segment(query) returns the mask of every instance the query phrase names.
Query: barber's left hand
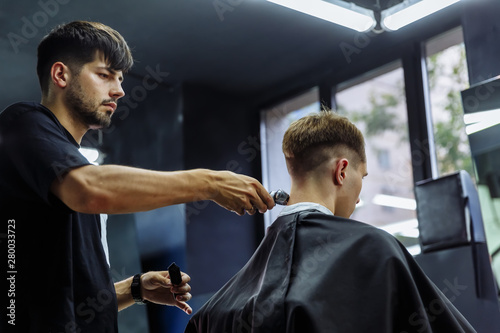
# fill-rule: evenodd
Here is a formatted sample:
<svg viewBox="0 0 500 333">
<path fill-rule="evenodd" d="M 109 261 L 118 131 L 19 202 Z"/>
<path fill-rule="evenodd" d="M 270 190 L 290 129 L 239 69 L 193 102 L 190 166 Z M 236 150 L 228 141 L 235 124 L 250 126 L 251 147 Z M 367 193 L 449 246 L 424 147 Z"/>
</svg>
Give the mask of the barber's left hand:
<svg viewBox="0 0 500 333">
<path fill-rule="evenodd" d="M 181 284 L 174 286 L 171 282 L 168 271 L 154 271 L 145 273 L 141 277 L 142 297 L 151 302 L 164 305 L 176 306 L 188 314 L 188 315 L 192 313 L 192 309 L 186 302 L 190 300 L 192 296 L 190 293 L 191 288 L 189 284 L 190 278 L 187 274 L 181 272 L 182 281 Z"/>
</svg>

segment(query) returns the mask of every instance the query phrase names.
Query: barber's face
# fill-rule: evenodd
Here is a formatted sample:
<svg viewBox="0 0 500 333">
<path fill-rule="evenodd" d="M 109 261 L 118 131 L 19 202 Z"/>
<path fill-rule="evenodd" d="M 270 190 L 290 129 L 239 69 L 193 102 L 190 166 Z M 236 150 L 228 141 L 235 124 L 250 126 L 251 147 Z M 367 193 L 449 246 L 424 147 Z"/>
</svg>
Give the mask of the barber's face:
<svg viewBox="0 0 500 333">
<path fill-rule="evenodd" d="M 67 106 L 76 118 L 83 124 L 89 128 L 93 129 L 107 127 L 110 125 L 112 116 L 117 106 L 117 100 L 125 95 L 121 86 L 123 79 L 122 72 L 112 70 L 102 57 L 96 56 L 93 62 L 84 64 L 79 73 L 73 75 L 65 95 L 65 102 Z"/>
</svg>

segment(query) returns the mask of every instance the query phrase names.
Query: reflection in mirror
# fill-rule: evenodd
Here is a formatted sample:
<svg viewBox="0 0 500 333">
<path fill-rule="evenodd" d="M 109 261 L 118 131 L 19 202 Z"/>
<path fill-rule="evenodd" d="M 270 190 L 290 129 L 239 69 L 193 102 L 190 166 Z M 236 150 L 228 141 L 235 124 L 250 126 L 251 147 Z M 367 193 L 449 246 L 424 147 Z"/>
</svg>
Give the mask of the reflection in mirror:
<svg viewBox="0 0 500 333">
<path fill-rule="evenodd" d="M 500 236 L 500 76 L 492 79 L 482 82 L 462 91 L 462 99 L 464 107 L 464 121 L 470 144 L 476 172 L 477 183 L 489 252 L 492 257 L 493 267 L 497 279 L 500 283 Z"/>
</svg>

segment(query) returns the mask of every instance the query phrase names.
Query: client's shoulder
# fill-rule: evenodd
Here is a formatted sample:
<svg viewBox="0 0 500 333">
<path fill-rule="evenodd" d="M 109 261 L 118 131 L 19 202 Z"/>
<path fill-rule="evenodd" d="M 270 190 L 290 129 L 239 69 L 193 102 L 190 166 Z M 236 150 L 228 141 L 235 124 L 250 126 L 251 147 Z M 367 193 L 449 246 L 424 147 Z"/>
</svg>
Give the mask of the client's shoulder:
<svg viewBox="0 0 500 333">
<path fill-rule="evenodd" d="M 322 234 L 330 234 L 335 241 L 344 240 L 351 242 L 355 242 L 365 247 L 375 246 L 380 247 L 388 247 L 399 250 L 401 246 L 400 242 L 392 235 L 384 230 L 360 221 L 335 216 L 312 211 L 307 212 L 302 212 L 297 218 L 297 226 L 311 229 L 315 229 Z M 334 234 L 338 236 L 333 237 Z"/>
</svg>

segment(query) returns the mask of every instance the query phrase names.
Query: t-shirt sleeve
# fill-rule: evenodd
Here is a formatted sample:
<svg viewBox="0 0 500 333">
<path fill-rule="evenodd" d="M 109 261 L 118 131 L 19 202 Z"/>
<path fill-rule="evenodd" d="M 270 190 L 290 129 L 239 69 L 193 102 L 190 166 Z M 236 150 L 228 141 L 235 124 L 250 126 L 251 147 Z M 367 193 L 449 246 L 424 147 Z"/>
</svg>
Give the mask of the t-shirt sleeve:
<svg viewBox="0 0 500 333">
<path fill-rule="evenodd" d="M 77 167 L 90 164 L 86 158 L 79 151 L 77 145 L 69 140 L 63 128 L 47 115 L 40 111 L 33 110 L 14 115 L 10 117 L 3 117 L 0 128 L 8 156 L 19 174 L 26 184 L 30 188 L 46 203 L 51 204 L 53 198 L 50 193 L 51 184 L 56 180 L 62 181 L 64 175 L 70 170 Z"/>
</svg>

